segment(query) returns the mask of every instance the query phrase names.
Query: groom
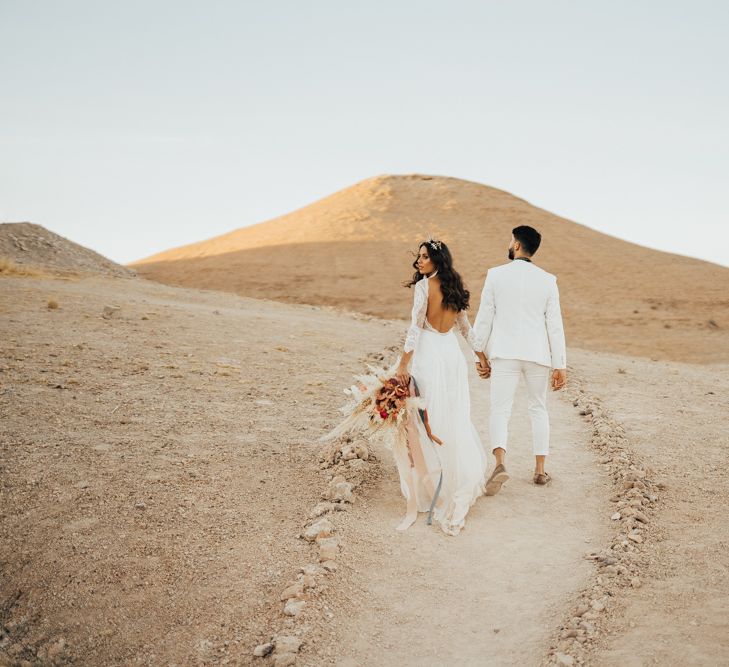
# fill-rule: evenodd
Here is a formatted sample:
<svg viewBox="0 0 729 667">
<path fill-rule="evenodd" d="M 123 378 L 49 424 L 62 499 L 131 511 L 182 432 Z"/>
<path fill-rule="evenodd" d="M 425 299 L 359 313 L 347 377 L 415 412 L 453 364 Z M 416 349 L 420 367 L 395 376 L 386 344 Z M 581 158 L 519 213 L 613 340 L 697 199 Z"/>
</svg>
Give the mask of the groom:
<svg viewBox="0 0 729 667">
<path fill-rule="evenodd" d="M 508 478 L 504 462 L 507 447 L 508 427 L 514 396 L 520 377 L 524 376 L 528 395 L 528 410 L 532 428 L 533 450 L 536 460 L 533 482 L 542 486 L 552 480 L 543 467 L 549 448 L 550 429 L 546 403 L 549 383 L 554 391 L 561 389 L 566 384 L 566 350 L 556 277 L 533 264 L 532 259 L 541 244 L 541 234 L 530 226 L 520 226 L 513 229 L 508 252 L 511 263 L 489 269 L 483 289 L 480 306 L 474 326 L 475 349 L 486 353 L 487 361 L 479 361 L 476 365 L 481 378 L 491 378 L 490 438 L 496 466 L 486 485 L 486 495 L 495 495 Z"/>
</svg>

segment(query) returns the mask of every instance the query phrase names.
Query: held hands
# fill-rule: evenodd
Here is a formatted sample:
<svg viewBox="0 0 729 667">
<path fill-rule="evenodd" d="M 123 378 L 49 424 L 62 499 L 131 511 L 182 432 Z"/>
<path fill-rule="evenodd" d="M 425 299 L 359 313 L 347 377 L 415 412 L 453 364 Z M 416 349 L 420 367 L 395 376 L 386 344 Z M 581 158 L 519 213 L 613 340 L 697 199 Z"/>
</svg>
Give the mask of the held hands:
<svg viewBox="0 0 729 667">
<path fill-rule="evenodd" d="M 553 391 L 557 391 L 563 388 L 566 384 L 567 376 L 566 369 L 554 369 L 552 372 L 551 382 L 551 386 Z"/>
<path fill-rule="evenodd" d="M 477 353 L 478 359 L 476 365 L 476 369 L 479 375 L 482 379 L 486 379 L 490 378 L 491 374 L 491 367 L 489 362 L 484 353 Z"/>
</svg>

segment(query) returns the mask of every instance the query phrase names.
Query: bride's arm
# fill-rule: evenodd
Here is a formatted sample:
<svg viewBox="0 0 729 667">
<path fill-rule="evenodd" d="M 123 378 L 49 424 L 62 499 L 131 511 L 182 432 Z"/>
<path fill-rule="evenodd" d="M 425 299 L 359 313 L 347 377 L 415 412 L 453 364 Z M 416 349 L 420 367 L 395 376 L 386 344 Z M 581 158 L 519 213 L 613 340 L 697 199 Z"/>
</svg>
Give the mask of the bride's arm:
<svg viewBox="0 0 729 667">
<path fill-rule="evenodd" d="M 408 329 L 401 359 L 396 373 L 401 382 L 406 383 L 409 381 L 409 377 L 408 366 L 411 359 L 421 332 L 424 326 L 427 312 L 427 277 L 415 284 L 413 306 L 411 314 L 411 323 Z"/>
<path fill-rule="evenodd" d="M 460 333 L 475 353 L 476 359 L 485 369 L 488 365 L 488 362 L 485 353 L 480 349 L 477 343 L 474 331 L 470 324 L 465 310 L 460 310 L 456 319 L 456 324 Z"/>
<path fill-rule="evenodd" d="M 456 324 L 459 331 L 463 337 L 474 351 L 478 351 L 476 345 L 474 333 L 464 309 L 458 312 L 456 319 Z"/>
</svg>

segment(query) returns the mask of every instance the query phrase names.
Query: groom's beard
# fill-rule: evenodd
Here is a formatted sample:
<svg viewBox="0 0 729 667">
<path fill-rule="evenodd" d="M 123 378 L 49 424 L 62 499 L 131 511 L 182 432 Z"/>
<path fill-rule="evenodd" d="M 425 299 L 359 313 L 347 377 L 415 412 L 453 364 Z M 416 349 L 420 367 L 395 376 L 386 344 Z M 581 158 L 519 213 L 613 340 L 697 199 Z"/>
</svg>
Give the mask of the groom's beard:
<svg viewBox="0 0 729 667">
<path fill-rule="evenodd" d="M 509 260 L 514 260 L 514 252 L 513 248 L 509 248 L 508 251 L 508 256 Z"/>
</svg>

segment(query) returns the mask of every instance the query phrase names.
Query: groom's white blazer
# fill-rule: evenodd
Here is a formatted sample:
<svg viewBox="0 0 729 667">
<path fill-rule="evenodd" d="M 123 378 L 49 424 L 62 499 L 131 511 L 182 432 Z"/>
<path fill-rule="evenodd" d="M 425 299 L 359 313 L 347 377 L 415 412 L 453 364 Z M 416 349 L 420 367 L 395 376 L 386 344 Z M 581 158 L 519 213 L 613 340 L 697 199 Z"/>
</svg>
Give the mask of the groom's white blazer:
<svg viewBox="0 0 729 667">
<path fill-rule="evenodd" d="M 485 352 L 488 358 L 515 359 L 533 362 L 556 369 L 566 369 L 566 347 L 556 277 L 531 263 L 523 260 L 514 260 L 507 264 L 492 268 L 488 272 L 482 292 L 481 302 L 474 326 L 475 349 Z"/>
</svg>

